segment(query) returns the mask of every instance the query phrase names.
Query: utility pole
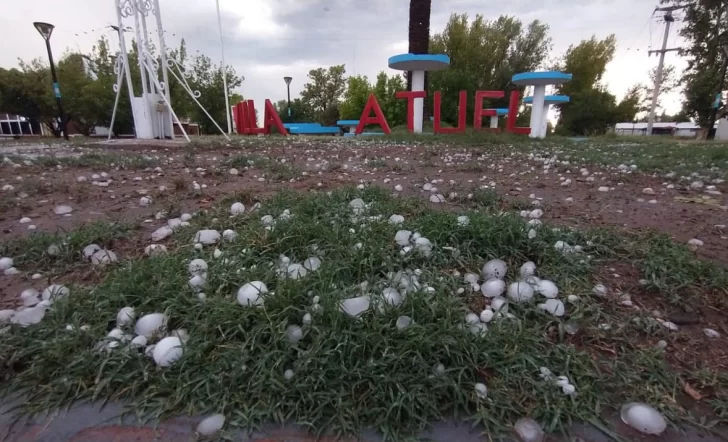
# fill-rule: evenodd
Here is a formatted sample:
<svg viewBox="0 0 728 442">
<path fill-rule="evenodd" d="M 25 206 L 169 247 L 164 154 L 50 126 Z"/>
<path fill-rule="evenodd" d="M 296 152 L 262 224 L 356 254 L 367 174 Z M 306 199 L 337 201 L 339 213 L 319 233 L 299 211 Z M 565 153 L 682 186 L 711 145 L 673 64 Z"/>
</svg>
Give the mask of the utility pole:
<svg viewBox="0 0 728 442">
<path fill-rule="evenodd" d="M 656 53 L 660 53 L 657 69 L 652 98 L 646 131 L 646 135 L 652 135 L 652 131 L 654 122 L 657 102 L 659 96 L 662 79 L 664 60 L 666 52 L 675 51 L 680 50 L 677 48 L 667 49 L 668 38 L 671 25 L 675 20 L 672 15 L 672 11 L 683 8 L 679 6 L 672 6 L 674 7 L 656 8 L 655 11 L 664 11 L 665 30 L 661 50 L 649 51 L 648 54 Z"/>
</svg>

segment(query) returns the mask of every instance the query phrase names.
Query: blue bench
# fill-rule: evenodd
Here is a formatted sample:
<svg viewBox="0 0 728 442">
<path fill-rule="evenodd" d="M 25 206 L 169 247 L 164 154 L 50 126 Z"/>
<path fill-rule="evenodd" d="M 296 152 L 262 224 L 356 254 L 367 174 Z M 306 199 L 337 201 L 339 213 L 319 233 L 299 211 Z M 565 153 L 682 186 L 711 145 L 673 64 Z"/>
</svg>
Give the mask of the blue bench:
<svg viewBox="0 0 728 442">
<path fill-rule="evenodd" d="M 285 123 L 284 126 L 290 134 L 299 135 L 307 134 L 308 135 L 337 135 L 341 133 L 340 127 L 325 127 L 318 123 Z"/>
<path fill-rule="evenodd" d="M 348 133 L 354 133 L 359 123 L 359 120 L 339 120 L 336 124 L 341 127 L 345 129 L 349 128 L 348 129 Z"/>
</svg>

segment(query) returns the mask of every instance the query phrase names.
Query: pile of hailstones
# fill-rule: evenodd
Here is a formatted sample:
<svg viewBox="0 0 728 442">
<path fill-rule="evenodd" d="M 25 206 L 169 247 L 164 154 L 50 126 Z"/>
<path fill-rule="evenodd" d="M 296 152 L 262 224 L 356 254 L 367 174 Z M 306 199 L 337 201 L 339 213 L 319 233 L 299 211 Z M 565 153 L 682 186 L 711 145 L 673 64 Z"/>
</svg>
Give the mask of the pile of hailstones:
<svg viewBox="0 0 728 442">
<path fill-rule="evenodd" d="M 564 303 L 558 299 L 559 290 L 556 284 L 551 281 L 535 277 L 536 265 L 532 262 L 528 262 L 522 265 L 519 272 L 520 279 L 506 286 L 505 278 L 508 267 L 504 261 L 496 259 L 486 262 L 482 269 L 482 278 L 484 282 L 480 284 L 481 276 L 470 272 L 464 275 L 465 282 L 470 283 L 472 291 L 481 291 L 484 296 L 489 299 L 489 304 L 480 314 L 468 313 L 465 318 L 467 328 L 474 334 L 481 334 L 487 331 L 487 324 L 497 317 L 513 317 L 507 310 L 508 302 L 521 303 L 526 303 L 531 301 L 536 293 L 547 299 L 542 303 L 538 304 L 538 308 L 557 317 L 563 316 L 566 311 Z M 578 301 L 578 296 L 570 295 L 567 300 L 572 303 Z M 461 294 L 465 289 L 460 289 Z M 501 296 L 505 293 L 506 297 Z"/>
<path fill-rule="evenodd" d="M 41 292 L 33 288 L 24 289 L 20 295 L 23 305 L 14 310 L 12 309 L 0 310 L 0 324 L 10 323 L 25 327 L 40 323 L 44 317 L 46 312 L 56 300 L 69 295 L 70 291 L 66 286 L 54 284 L 48 287 Z"/>
</svg>

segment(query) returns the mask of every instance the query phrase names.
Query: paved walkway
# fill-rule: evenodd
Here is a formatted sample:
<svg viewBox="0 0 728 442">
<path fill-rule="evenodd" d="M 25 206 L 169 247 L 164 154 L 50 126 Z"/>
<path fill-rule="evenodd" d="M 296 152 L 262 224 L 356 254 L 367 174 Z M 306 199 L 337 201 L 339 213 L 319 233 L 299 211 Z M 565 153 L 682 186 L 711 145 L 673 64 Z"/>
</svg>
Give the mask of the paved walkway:
<svg viewBox="0 0 728 442">
<path fill-rule="evenodd" d="M 17 419 L 13 413 L 8 413 L 14 404 L 3 404 L 0 409 L 0 440 L 10 442 L 179 442 L 196 441 L 195 429 L 201 418 L 197 417 L 175 418 L 156 425 L 151 424 L 139 426 L 133 417 L 120 419 L 121 406 L 113 404 L 101 408 L 87 404 L 81 404 L 68 411 L 31 419 L 23 418 Z M 330 436 L 317 439 L 299 427 L 269 425 L 261 431 L 248 434 L 241 432 L 232 436 L 232 440 L 255 442 L 311 442 L 315 441 L 330 442 L 342 440 Z M 612 425 L 625 441 L 696 442 L 719 442 L 728 440 L 728 429 L 723 429 L 722 436 L 707 435 L 695 430 L 681 431 L 672 429 L 658 438 L 641 436 L 626 428 L 616 417 L 611 420 Z M 452 422 L 436 423 L 429 432 L 421 435 L 420 439 L 437 442 L 473 442 L 487 440 L 480 434 L 482 429 L 471 429 L 469 425 Z M 576 425 L 572 428 L 575 438 L 550 437 L 549 442 L 608 442 L 613 440 L 592 426 Z M 372 431 L 362 433 L 359 440 L 363 442 L 378 442 L 382 440 L 379 435 Z"/>
</svg>

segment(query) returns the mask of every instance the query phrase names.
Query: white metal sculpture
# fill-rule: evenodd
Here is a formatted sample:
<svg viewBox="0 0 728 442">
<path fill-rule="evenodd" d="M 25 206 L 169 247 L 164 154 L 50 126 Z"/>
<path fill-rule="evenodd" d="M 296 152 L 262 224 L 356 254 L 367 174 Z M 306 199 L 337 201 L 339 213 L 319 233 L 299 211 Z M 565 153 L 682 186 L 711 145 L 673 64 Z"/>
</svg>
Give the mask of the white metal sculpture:
<svg viewBox="0 0 728 442">
<path fill-rule="evenodd" d="M 137 138 L 147 139 L 160 138 L 174 138 L 173 124 L 177 125 L 187 141 L 191 140 L 173 109 L 168 86 L 170 72 L 225 137 L 229 139 L 227 135 L 199 102 L 200 92 L 192 89 L 186 79 L 190 75 L 172 58 L 167 56 L 167 50 L 165 42 L 159 0 L 114 0 L 118 24 L 120 47 L 120 53 L 115 66 L 117 81 L 114 87 L 116 95 L 109 136 L 110 140 L 123 81 L 126 76 Z M 124 34 L 124 19 L 133 18 L 133 28 L 136 37 L 135 41 L 141 78 L 142 96 L 138 97 L 134 94 Z M 147 24 L 149 14 L 155 17 L 158 37 L 156 45 L 159 49 L 159 61 L 152 53 Z M 175 67 L 178 73 L 174 72 Z"/>
</svg>

